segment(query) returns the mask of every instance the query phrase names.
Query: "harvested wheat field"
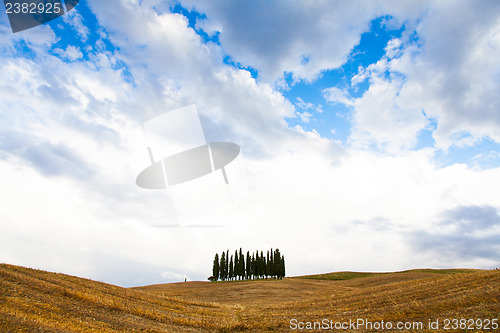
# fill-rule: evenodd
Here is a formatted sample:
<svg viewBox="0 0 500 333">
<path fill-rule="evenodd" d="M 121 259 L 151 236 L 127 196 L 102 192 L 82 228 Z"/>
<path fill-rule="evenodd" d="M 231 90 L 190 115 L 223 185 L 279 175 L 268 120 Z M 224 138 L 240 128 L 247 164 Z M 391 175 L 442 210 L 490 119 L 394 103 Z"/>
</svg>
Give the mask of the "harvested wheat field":
<svg viewBox="0 0 500 333">
<path fill-rule="evenodd" d="M 304 278 L 287 278 L 283 280 L 269 280 L 222 282 L 193 282 L 157 285 L 134 288 L 123 288 L 80 278 L 10 265 L 0 265 L 0 332 L 247 332 L 268 332 L 319 331 L 319 323 L 332 331 L 338 331 L 333 325 L 363 320 L 366 324 L 371 323 L 373 327 L 346 327 L 340 331 L 349 332 L 380 331 L 387 330 L 387 323 L 422 323 L 421 328 L 417 325 L 412 329 L 397 330 L 393 327 L 392 331 L 495 332 L 493 323 L 499 321 L 500 307 L 500 272 L 477 270 L 418 270 L 395 273 L 374 274 L 350 273 L 335 273 Z M 469 330 L 460 328 L 460 322 L 454 327 L 452 321 L 445 330 L 446 319 L 481 319 L 473 325 L 483 325 L 472 328 L 472 322 L 467 323 Z M 429 329 L 429 320 L 439 323 L 439 329 Z M 309 330 L 299 330 L 300 326 L 314 328 Z M 374 327 L 383 321 L 385 326 Z"/>
</svg>

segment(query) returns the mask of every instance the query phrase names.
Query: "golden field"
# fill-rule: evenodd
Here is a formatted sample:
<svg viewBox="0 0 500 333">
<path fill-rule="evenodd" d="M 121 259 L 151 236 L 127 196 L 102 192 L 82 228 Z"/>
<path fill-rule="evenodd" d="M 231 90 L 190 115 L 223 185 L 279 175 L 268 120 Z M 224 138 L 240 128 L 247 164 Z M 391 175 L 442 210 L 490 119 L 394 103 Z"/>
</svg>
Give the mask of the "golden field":
<svg viewBox="0 0 500 333">
<path fill-rule="evenodd" d="M 468 270 L 417 270 L 382 274 L 343 272 L 279 280 L 268 280 L 221 282 L 191 282 L 156 285 L 134 288 L 124 288 L 81 278 L 15 266 L 1 264 L 0 269 L 0 332 L 227 332 L 291 332 L 298 331 L 313 332 L 318 330 L 291 330 L 291 323 L 312 323 L 327 320 L 333 323 L 341 323 L 360 319 L 374 323 L 421 322 L 425 325 L 419 332 L 437 331 L 427 328 L 428 320 L 439 321 L 439 332 L 495 332 L 492 326 L 488 329 L 454 329 L 451 322 L 448 330 L 444 330 L 445 319 L 463 319 L 500 320 L 500 271 Z M 341 330 L 345 332 L 377 331 L 360 328 Z"/>
</svg>

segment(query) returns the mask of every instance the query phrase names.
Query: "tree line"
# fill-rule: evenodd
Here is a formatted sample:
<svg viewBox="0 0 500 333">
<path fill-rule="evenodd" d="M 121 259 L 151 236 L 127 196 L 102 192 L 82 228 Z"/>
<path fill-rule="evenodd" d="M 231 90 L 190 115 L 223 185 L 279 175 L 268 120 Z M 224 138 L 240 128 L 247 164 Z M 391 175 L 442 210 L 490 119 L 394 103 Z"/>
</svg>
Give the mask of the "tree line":
<svg viewBox="0 0 500 333">
<path fill-rule="evenodd" d="M 229 249 L 220 255 L 216 253 L 213 263 L 212 275 L 208 280 L 215 281 L 220 280 L 224 281 L 229 280 L 243 280 L 267 278 L 271 278 L 282 279 L 285 275 L 285 263 L 284 256 L 280 253 L 279 249 L 272 249 L 267 251 L 267 255 L 265 257 L 263 251 L 257 251 L 251 254 L 248 250 L 245 257 L 240 247 L 239 251 L 235 250 L 234 255 L 229 256 Z"/>
</svg>

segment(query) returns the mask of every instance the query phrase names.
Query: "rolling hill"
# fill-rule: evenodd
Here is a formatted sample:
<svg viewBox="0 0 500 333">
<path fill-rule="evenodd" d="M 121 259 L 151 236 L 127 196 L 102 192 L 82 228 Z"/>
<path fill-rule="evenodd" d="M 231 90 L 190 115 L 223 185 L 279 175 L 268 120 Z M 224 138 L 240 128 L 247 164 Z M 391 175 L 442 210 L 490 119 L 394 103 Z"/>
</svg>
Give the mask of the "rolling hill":
<svg viewBox="0 0 500 333">
<path fill-rule="evenodd" d="M 156 285 L 133 288 L 124 288 L 76 277 L 9 265 L 0 265 L 0 332 L 235 332 L 290 331 L 291 325 L 320 323 L 326 318 L 332 324 L 360 320 L 373 323 L 422 322 L 425 333 L 429 320 L 439 320 L 439 331 L 451 332 L 460 330 L 444 330 L 445 319 L 464 319 L 500 320 L 500 272 L 479 270 L 416 270 L 383 274 L 343 272 L 279 280 L 237 281 L 231 282 L 193 282 Z M 354 332 L 364 331 L 367 327 L 358 327 Z M 491 329 L 483 332 L 496 331 Z"/>
</svg>

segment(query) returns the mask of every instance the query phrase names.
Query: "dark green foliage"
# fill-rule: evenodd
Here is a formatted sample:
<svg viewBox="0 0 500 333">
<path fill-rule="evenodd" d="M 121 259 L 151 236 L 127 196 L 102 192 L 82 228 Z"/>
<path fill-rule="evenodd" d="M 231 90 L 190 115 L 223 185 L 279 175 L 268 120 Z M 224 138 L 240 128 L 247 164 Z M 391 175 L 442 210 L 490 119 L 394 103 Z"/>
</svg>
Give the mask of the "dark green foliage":
<svg viewBox="0 0 500 333">
<path fill-rule="evenodd" d="M 215 256 L 213 264 L 213 271 L 212 278 L 213 276 L 213 281 L 217 281 L 219 278 L 219 258 L 218 254 L 215 254 Z"/>
<path fill-rule="evenodd" d="M 225 252 L 223 252 L 220 259 L 220 263 L 219 267 L 220 271 L 220 279 L 224 281 L 224 279 L 225 281 L 227 276 L 226 265 L 226 259 Z"/>
<path fill-rule="evenodd" d="M 285 261 L 283 256 L 281 259 L 280 275 L 280 279 L 281 279 L 285 276 L 286 272 L 285 271 Z"/>
<path fill-rule="evenodd" d="M 281 254 L 279 250 L 280 249 L 276 249 L 274 255 L 274 263 L 276 276 L 278 279 L 282 279 L 285 275 L 285 263 L 284 258 Z"/>
<path fill-rule="evenodd" d="M 270 254 L 268 249 L 267 253 L 266 262 L 266 276 L 271 276 L 271 272 L 272 262 L 270 260 Z"/>
<path fill-rule="evenodd" d="M 252 253 L 251 264 L 251 270 L 252 274 L 251 278 L 254 279 L 257 275 L 257 269 L 255 253 L 253 255 Z"/>
<path fill-rule="evenodd" d="M 283 257 L 278 249 L 274 250 L 272 249 L 267 251 L 267 255 L 265 257 L 263 251 L 255 251 L 251 256 L 248 250 L 246 254 L 246 259 L 241 248 L 235 251 L 234 256 L 229 257 L 229 250 L 223 252 L 219 259 L 218 254 L 215 256 L 213 268 L 213 274 L 214 280 L 219 279 L 225 281 L 225 280 L 270 278 L 281 279 L 285 276 L 285 266 L 284 255 Z"/>
<path fill-rule="evenodd" d="M 266 265 L 267 265 L 265 256 L 264 255 L 263 251 L 261 251 L 260 259 L 260 274 L 261 278 L 264 278 L 266 275 Z"/>
<path fill-rule="evenodd" d="M 233 257 L 232 254 L 229 262 L 229 280 L 232 280 L 234 277 L 234 268 L 233 261 Z"/>
<path fill-rule="evenodd" d="M 238 252 L 239 251 L 235 250 L 234 258 L 234 278 L 237 279 L 239 275 L 239 257 Z"/>
<path fill-rule="evenodd" d="M 269 268 L 270 276 L 274 278 L 277 278 L 277 268 L 276 270 L 277 265 L 276 261 L 277 257 L 275 256 L 274 251 L 271 250 L 270 257 L 270 263 Z"/>
<path fill-rule="evenodd" d="M 242 250 L 242 248 L 240 248 L 239 253 L 239 269 L 238 274 L 241 280 L 245 278 L 245 259 Z"/>
<path fill-rule="evenodd" d="M 251 259 L 249 251 L 248 252 L 247 250 L 246 259 L 245 279 L 250 279 L 251 275 L 252 275 L 251 264 Z"/>
<path fill-rule="evenodd" d="M 229 279 L 230 278 L 229 273 L 229 250 L 227 250 L 226 255 L 226 269 L 225 276 L 226 274 L 226 279 Z"/>
</svg>

